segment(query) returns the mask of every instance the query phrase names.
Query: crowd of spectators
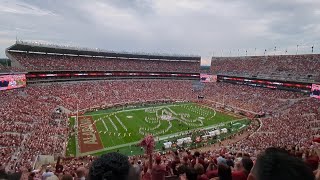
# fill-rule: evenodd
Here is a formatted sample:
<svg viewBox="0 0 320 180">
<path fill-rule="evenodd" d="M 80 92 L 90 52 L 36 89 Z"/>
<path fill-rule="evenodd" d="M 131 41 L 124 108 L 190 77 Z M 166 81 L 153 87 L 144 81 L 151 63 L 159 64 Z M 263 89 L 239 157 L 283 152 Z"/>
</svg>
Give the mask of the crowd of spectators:
<svg viewBox="0 0 320 180">
<path fill-rule="evenodd" d="M 13 147 L 18 147 L 20 144 L 22 140 L 21 136 L 19 135 L 21 134 L 0 134 L 0 146 L 9 146 L 9 145 Z"/>
<path fill-rule="evenodd" d="M 230 149 L 246 152 L 252 154 L 256 154 L 262 151 L 268 147 L 281 147 L 289 149 L 302 150 L 308 150 L 314 146 L 312 139 L 316 138 L 319 134 L 319 126 L 314 126 L 313 122 L 320 121 L 319 117 L 320 113 L 319 107 L 320 103 L 317 99 L 312 99 L 308 99 L 300 100 L 281 112 L 279 112 L 268 117 L 260 119 L 261 123 L 261 128 L 257 131 L 246 138 L 234 144 L 230 144 Z"/>
<path fill-rule="evenodd" d="M 319 68 L 320 68 L 320 64 L 318 60 L 320 59 L 320 54 L 313 54 L 311 55 L 292 55 L 270 56 L 260 56 L 238 57 L 213 57 L 211 63 L 211 71 L 215 74 L 226 74 L 243 75 L 241 74 L 254 75 L 262 74 L 271 75 L 294 76 L 302 77 L 306 77 L 311 74 L 314 77 L 320 77 Z"/>
<path fill-rule="evenodd" d="M 216 180 L 261 180 L 265 179 L 282 180 L 286 179 L 295 180 L 305 179 L 306 180 L 319 180 L 319 174 L 317 168 L 319 159 L 316 153 L 312 149 L 306 156 L 301 150 L 278 148 L 267 148 L 256 157 L 244 152 L 236 152 L 230 151 L 224 147 L 218 149 L 207 151 L 198 151 L 192 152 L 186 149 L 180 149 L 176 151 L 168 151 L 161 153 L 155 153 L 129 157 L 115 152 L 106 154 L 99 157 L 86 156 L 80 158 L 66 159 L 62 161 L 58 160 L 57 164 L 43 167 L 32 172 L 25 171 L 21 176 L 25 179 L 62 179 L 60 180 L 73 179 L 97 179 L 140 180 L 162 180 L 166 179 L 177 180 L 207 180 L 211 179 Z"/>
<path fill-rule="evenodd" d="M 270 113 L 281 108 L 285 108 L 289 103 L 289 99 L 297 99 L 307 97 L 305 94 L 297 93 L 288 91 L 274 90 L 270 89 L 260 88 L 249 86 L 236 85 L 227 83 L 210 83 L 205 86 L 202 92 L 206 99 L 217 103 L 217 104 L 250 111 L 260 114 L 261 113 Z"/>
<path fill-rule="evenodd" d="M 268 114 L 266 117 L 260 119 L 261 124 L 261 128 L 256 132 L 244 139 L 234 144 L 230 144 L 229 148 L 238 151 L 246 152 L 252 154 L 256 154 L 269 147 L 279 147 L 299 149 L 308 149 L 313 146 L 312 141 L 311 140 L 319 135 L 320 109 L 320 103 L 318 99 L 310 98 L 305 95 L 298 93 L 251 87 L 252 86 L 240 86 L 223 83 L 219 83 L 206 86 L 204 91 L 208 100 L 212 100 L 214 106 L 216 103 L 235 108 L 245 109 L 254 112 L 259 113 L 263 112 Z M 213 92 L 210 90 L 212 89 L 216 90 Z"/>
<path fill-rule="evenodd" d="M 17 60 L 24 67 L 29 71 L 63 70 L 86 71 L 136 71 L 159 72 L 176 72 L 195 73 L 200 71 L 200 61 L 196 61 L 192 62 L 188 61 L 179 61 L 160 59 L 155 60 L 149 59 L 145 60 L 139 59 L 128 59 L 120 58 L 122 59 L 112 58 L 103 58 L 93 57 L 73 56 L 49 55 L 37 54 L 15 53 L 11 53 L 15 60 Z"/>
<path fill-rule="evenodd" d="M 12 72 L 24 72 L 26 71 L 25 68 L 21 68 L 10 66 L 5 66 L 1 64 L 0 65 L 0 73 L 6 74 Z"/>
<path fill-rule="evenodd" d="M 294 155 L 305 159 L 313 154 L 313 146 L 312 139 L 319 134 L 318 126 L 320 119 L 320 101 L 303 94 L 292 92 L 221 83 L 206 84 L 202 92 L 193 91 L 192 81 L 183 80 L 117 80 L 113 81 L 78 82 L 30 85 L 25 88 L 7 91 L 3 91 L 0 95 L 1 100 L 0 109 L 1 116 L 0 123 L 1 130 L 0 135 L 0 159 L 3 166 L 9 167 L 9 171 L 15 171 L 23 167 L 31 168 L 36 156 L 41 154 L 46 155 L 63 155 L 68 132 L 66 116 L 61 116 L 60 120 L 56 122 L 56 117 L 52 115 L 59 106 L 74 112 L 78 109 L 85 109 L 120 103 L 154 101 L 162 99 L 187 100 L 197 100 L 199 95 L 203 95 L 208 101 L 220 104 L 220 105 L 234 107 L 258 113 L 267 112 L 267 117 L 260 119 L 261 123 L 260 128 L 255 132 L 248 133 L 248 137 L 235 143 L 230 143 L 223 147 L 196 155 L 184 150 L 174 153 L 169 151 L 153 155 L 156 163 L 153 167 L 147 163 L 151 161 L 149 156 L 132 156 L 129 160 L 134 167 L 140 167 L 136 170 L 141 179 L 149 179 L 153 177 L 153 168 L 167 176 L 185 176 L 193 175 L 200 179 L 220 177 L 219 170 L 224 171 L 233 177 L 239 169 L 241 163 L 237 167 L 236 163 L 242 162 L 238 157 L 248 156 L 250 160 L 255 160 L 260 152 L 269 147 L 279 147 L 284 148 Z M 64 168 L 63 172 L 58 173 L 61 177 L 68 174 L 77 177 L 77 168 L 83 168 L 89 171 L 92 163 L 97 158 L 90 156 L 65 159 L 60 163 Z M 33 173 L 34 177 L 42 175 L 39 173 Z M 226 167 L 219 166 L 222 162 Z M 242 152 L 241 156 L 236 152 Z M 234 167 L 230 168 L 233 163 Z"/>
<path fill-rule="evenodd" d="M 65 116 L 62 116 L 62 120 L 58 121 L 52 116 L 57 108 L 61 106 L 73 112 L 83 109 L 87 109 L 93 107 L 108 105 L 119 103 L 154 101 L 164 99 L 193 100 L 196 96 L 192 89 L 192 85 L 191 81 L 158 80 L 125 80 L 123 81 L 107 81 L 85 82 L 69 83 L 61 84 L 30 85 L 23 89 L 4 91 L 0 94 L 0 98 L 4 103 L 0 104 L 1 121 L 0 125 L 3 129 L 0 133 L 1 137 L 0 146 L 9 147 L 14 147 L 6 151 L 6 156 L 16 152 L 20 156 L 15 160 L 7 159 L 7 161 L 2 161 L 3 164 L 14 164 L 18 166 L 26 166 L 30 168 L 34 159 L 40 154 L 49 155 L 62 154 L 64 150 L 64 145 L 68 134 L 68 130 Z M 3 133 L 19 133 L 23 134 L 23 141 L 17 141 L 13 142 L 11 137 Z M 165 87 L 166 91 L 161 90 Z M 7 142 L 3 145 L 1 142 Z"/>
<path fill-rule="evenodd" d="M 15 133 L 26 133 L 31 131 L 32 130 L 32 126 L 29 124 L 10 122 L 11 123 L 7 122 L 2 122 L 0 125 L 0 129 L 4 131 L 4 132 Z"/>
</svg>

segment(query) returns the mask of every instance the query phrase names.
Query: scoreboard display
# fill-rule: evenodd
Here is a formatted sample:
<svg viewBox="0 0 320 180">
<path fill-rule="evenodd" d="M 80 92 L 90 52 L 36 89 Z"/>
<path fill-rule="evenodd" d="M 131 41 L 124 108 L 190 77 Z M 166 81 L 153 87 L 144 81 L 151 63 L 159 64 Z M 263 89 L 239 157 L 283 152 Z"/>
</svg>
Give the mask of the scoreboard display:
<svg viewBox="0 0 320 180">
<path fill-rule="evenodd" d="M 4 90 L 8 90 L 18 88 L 25 87 L 26 85 L 26 78 L 25 74 L 17 74 L 13 75 L 0 75 L 0 91 Z"/>
<path fill-rule="evenodd" d="M 312 84 L 311 93 L 311 97 L 314 97 L 320 99 L 320 84 Z"/>
<path fill-rule="evenodd" d="M 200 82 L 206 83 L 211 82 L 217 82 L 217 75 L 203 74 L 201 72 L 200 77 Z"/>
</svg>

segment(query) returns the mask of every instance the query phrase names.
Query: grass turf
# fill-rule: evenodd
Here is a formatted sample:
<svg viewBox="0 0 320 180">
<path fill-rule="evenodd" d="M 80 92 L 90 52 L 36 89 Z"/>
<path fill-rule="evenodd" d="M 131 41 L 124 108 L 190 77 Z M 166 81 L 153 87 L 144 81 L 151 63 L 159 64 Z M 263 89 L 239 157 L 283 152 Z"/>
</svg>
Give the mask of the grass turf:
<svg viewBox="0 0 320 180">
<path fill-rule="evenodd" d="M 239 118 L 215 111 L 209 108 L 193 103 L 176 103 L 172 104 L 152 105 L 144 107 L 136 107 L 132 106 L 129 108 L 115 108 L 91 112 L 85 114 L 93 117 L 103 145 L 105 149 L 103 152 L 93 152 L 93 154 L 98 155 L 107 152 L 118 150 L 123 153 L 130 155 L 131 154 L 140 154 L 140 148 L 128 143 L 133 143 L 141 140 L 144 136 L 142 132 L 146 134 L 151 133 L 158 137 L 170 136 L 171 137 L 181 135 L 178 133 L 188 131 L 194 129 L 199 129 L 210 126 L 221 124 L 226 124 L 231 121 Z M 67 147 L 67 155 L 75 154 L 76 150 L 75 137 L 71 136 Z M 170 137 L 167 137 L 157 143 L 157 148 L 160 148 L 165 140 Z M 74 124 L 74 119 L 70 119 L 70 126 Z M 118 147 L 123 144 L 129 144 L 125 147 Z M 165 118 L 173 119 L 171 120 L 159 120 Z M 241 124 L 247 124 L 247 121 L 242 123 Z"/>
<path fill-rule="evenodd" d="M 75 134 L 73 134 L 69 135 L 69 136 L 66 152 L 66 156 L 75 156 L 76 154 L 76 143 Z M 70 118 L 69 121 L 69 128 L 72 129 L 74 127 L 75 123 L 75 118 Z"/>
</svg>

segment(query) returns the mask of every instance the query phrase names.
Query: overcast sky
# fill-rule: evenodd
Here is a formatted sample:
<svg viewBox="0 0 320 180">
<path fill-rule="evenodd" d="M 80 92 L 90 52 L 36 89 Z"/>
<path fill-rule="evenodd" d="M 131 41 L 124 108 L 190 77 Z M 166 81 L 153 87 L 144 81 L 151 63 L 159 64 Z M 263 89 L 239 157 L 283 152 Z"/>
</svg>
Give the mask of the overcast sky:
<svg viewBox="0 0 320 180">
<path fill-rule="evenodd" d="M 320 53 L 320 0 L 0 0 L 0 57 L 5 57 L 5 49 L 14 43 L 16 38 L 24 40 L 92 48 L 99 48 L 108 50 L 159 53 L 185 54 L 202 55 L 202 64 L 209 64 L 209 60 L 213 54 L 217 56 L 226 56 L 245 55 L 246 49 L 248 55 L 262 55 L 266 48 L 268 54 L 284 54 L 287 48 L 289 54 L 295 54 L 299 43 L 299 53 L 311 53 L 311 48 L 314 44 L 314 53 Z"/>
</svg>

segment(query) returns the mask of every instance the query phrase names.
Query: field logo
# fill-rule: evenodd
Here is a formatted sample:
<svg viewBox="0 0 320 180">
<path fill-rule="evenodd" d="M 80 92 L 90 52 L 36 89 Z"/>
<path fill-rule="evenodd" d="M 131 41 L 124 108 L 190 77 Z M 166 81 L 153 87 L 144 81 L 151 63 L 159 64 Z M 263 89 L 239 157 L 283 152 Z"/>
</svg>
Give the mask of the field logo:
<svg viewBox="0 0 320 180">
<path fill-rule="evenodd" d="M 171 115 L 164 115 L 160 116 L 161 120 L 172 120 L 173 119 Z"/>
<path fill-rule="evenodd" d="M 172 127 L 172 125 L 171 121 L 176 120 L 183 124 L 187 126 L 194 127 L 199 127 L 203 126 L 203 119 L 199 117 L 200 118 L 192 119 L 190 118 L 190 114 L 186 113 L 177 113 L 174 111 L 169 107 L 151 107 L 153 108 L 148 108 L 144 111 L 150 114 L 146 117 L 145 118 L 146 123 L 148 123 L 148 127 L 140 127 L 139 129 L 139 133 L 143 135 L 149 134 L 158 135 L 164 134 L 168 132 Z M 167 121 L 167 125 L 165 129 L 161 128 L 160 129 L 160 125 L 162 128 L 163 126 L 161 121 Z M 152 126 L 152 128 L 149 127 Z"/>
</svg>

